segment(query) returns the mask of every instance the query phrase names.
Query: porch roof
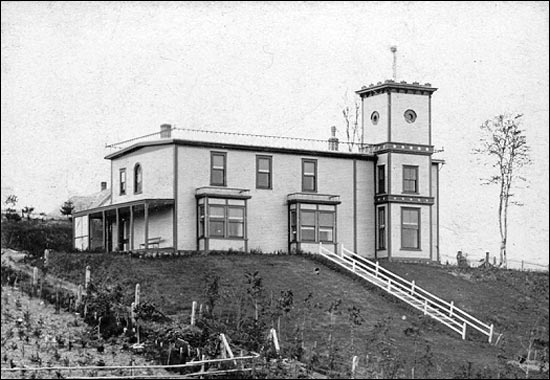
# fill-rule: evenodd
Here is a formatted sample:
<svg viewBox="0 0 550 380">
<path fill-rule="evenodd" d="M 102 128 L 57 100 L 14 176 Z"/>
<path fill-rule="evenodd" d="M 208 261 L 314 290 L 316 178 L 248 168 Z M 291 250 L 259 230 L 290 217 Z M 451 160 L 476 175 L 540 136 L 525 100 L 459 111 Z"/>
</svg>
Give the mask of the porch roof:
<svg viewBox="0 0 550 380">
<path fill-rule="evenodd" d="M 125 202 L 122 203 L 112 204 L 80 211 L 73 214 L 73 217 L 78 217 L 93 214 L 100 213 L 100 212 L 113 210 L 139 205 L 143 205 L 147 204 L 154 207 L 159 206 L 170 205 L 174 204 L 174 198 L 145 198 L 147 199 L 142 199 Z"/>
</svg>

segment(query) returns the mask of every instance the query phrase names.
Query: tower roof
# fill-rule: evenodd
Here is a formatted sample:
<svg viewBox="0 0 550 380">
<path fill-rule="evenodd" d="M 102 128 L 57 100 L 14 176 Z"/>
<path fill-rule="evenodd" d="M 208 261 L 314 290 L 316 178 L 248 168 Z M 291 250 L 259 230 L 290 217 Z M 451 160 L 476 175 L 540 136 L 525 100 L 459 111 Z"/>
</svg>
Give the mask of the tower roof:
<svg viewBox="0 0 550 380">
<path fill-rule="evenodd" d="M 367 97 L 387 92 L 397 92 L 415 94 L 425 95 L 429 95 L 436 91 L 438 88 L 432 87 L 430 83 L 426 83 L 423 85 L 417 82 L 407 83 L 406 81 L 396 82 L 392 80 L 387 80 L 383 82 L 379 82 L 375 85 L 371 83 L 368 87 L 364 86 L 359 90 L 355 92 L 362 97 Z"/>
</svg>

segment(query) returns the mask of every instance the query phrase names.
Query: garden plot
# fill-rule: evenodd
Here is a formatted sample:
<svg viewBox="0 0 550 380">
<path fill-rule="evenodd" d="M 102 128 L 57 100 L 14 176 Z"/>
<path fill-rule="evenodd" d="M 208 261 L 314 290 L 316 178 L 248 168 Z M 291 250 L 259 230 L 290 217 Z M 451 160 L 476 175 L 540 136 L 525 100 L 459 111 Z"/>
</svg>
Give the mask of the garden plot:
<svg viewBox="0 0 550 380">
<path fill-rule="evenodd" d="M 121 350 L 121 345 L 114 342 L 106 342 L 100 339 L 93 339 L 93 334 L 88 333 L 89 328 L 77 314 L 56 311 L 54 307 L 37 298 L 31 298 L 16 288 L 2 286 L 1 297 L 2 326 L 1 333 L 1 368 L 44 367 L 60 367 L 126 365 L 145 365 L 150 364 L 143 357 L 137 356 L 126 350 Z M 130 370 L 75 370 L 58 372 L 54 370 L 46 370 L 34 373 L 30 371 L 2 372 L 2 378 L 56 378 L 60 376 L 70 376 L 81 377 L 103 375 L 103 376 L 130 375 Z M 133 370 L 134 376 L 144 375 L 159 375 L 166 372 L 158 370 Z"/>
</svg>

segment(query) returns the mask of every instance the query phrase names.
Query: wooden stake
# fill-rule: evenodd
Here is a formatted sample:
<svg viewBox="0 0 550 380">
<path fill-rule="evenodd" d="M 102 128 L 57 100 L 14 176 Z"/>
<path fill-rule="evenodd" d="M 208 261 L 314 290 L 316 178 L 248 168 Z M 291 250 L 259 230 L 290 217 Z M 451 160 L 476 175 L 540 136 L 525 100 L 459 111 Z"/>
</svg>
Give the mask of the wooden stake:
<svg viewBox="0 0 550 380">
<path fill-rule="evenodd" d="M 195 317 L 197 302 L 195 301 L 192 302 L 191 320 L 191 325 L 194 326 L 195 324 Z"/>
<path fill-rule="evenodd" d="M 355 375 L 357 367 L 358 359 L 358 357 L 357 356 L 353 356 L 352 360 L 351 377 L 353 379 L 355 379 Z"/>
<path fill-rule="evenodd" d="M 169 352 L 167 360 L 167 365 L 170 365 L 170 361 L 172 350 L 172 344 L 174 343 L 170 343 L 168 349 L 169 347 Z"/>
<path fill-rule="evenodd" d="M 276 330 L 272 328 L 271 331 L 270 329 L 272 339 L 275 347 L 276 352 L 279 353 L 280 351 L 279 341 L 278 340 Z"/>
<path fill-rule="evenodd" d="M 44 252 L 44 266 L 47 267 L 49 263 L 49 255 L 50 251 L 49 249 L 45 249 Z"/>
<path fill-rule="evenodd" d="M 131 307 L 130 313 L 131 317 L 132 326 L 135 326 L 136 322 L 135 313 L 134 308 L 135 310 L 135 302 L 132 302 Z"/>
<path fill-rule="evenodd" d="M 36 267 L 34 267 L 33 270 L 32 282 L 33 288 L 36 287 L 38 279 L 38 268 Z"/>
<path fill-rule="evenodd" d="M 91 271 L 90 266 L 86 266 L 85 271 L 85 287 L 87 290 L 90 283 L 91 279 Z"/>
<path fill-rule="evenodd" d="M 101 325 L 102 317 L 99 317 L 98 322 L 98 339 L 101 339 L 101 327 L 100 327 Z"/>
<path fill-rule="evenodd" d="M 134 306 L 137 307 L 139 306 L 140 302 L 140 286 L 138 282 L 135 287 L 135 297 Z"/>
<path fill-rule="evenodd" d="M 79 285 L 78 288 L 77 292 L 76 307 L 77 307 L 81 304 L 82 300 L 82 285 Z"/>
<path fill-rule="evenodd" d="M 230 358 L 234 358 L 234 356 L 226 338 L 224 334 L 222 333 L 221 332 L 220 337 L 221 339 L 224 347 L 227 354 Z M 235 361 L 234 359 L 234 364 L 237 365 L 236 359 Z"/>
</svg>

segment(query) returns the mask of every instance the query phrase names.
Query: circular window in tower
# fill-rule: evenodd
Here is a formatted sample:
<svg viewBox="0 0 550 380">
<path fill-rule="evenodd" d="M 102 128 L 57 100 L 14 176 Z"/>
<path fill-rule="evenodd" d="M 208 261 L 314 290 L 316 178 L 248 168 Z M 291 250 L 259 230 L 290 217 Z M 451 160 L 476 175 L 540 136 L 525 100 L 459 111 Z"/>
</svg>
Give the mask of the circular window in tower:
<svg viewBox="0 0 550 380">
<path fill-rule="evenodd" d="M 404 116 L 405 120 L 409 123 L 414 123 L 417 117 L 416 113 L 413 110 L 409 109 L 405 111 Z"/>
<path fill-rule="evenodd" d="M 376 111 L 374 111 L 371 115 L 371 121 L 373 125 L 376 125 L 378 123 L 379 117 L 379 113 Z"/>
</svg>

